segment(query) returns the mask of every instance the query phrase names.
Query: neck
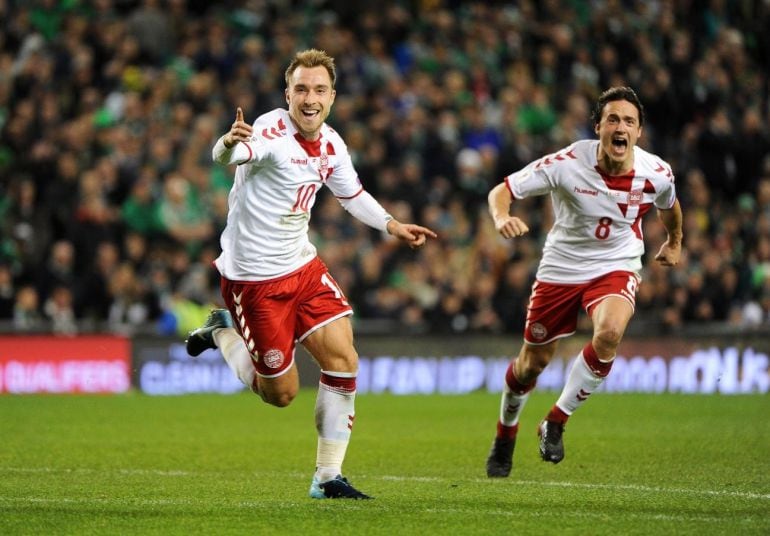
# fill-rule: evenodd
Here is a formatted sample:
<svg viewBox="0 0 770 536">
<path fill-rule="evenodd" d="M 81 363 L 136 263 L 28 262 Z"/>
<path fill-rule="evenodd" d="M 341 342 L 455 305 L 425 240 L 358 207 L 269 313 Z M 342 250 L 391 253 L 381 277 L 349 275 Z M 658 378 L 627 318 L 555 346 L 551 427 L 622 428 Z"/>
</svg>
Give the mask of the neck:
<svg viewBox="0 0 770 536">
<path fill-rule="evenodd" d="M 311 142 L 316 141 L 320 138 L 320 129 L 316 131 L 310 132 L 305 131 L 301 129 L 298 122 L 294 118 L 290 116 L 290 120 L 294 125 L 297 131 L 303 139 Z"/>
<path fill-rule="evenodd" d="M 605 153 L 600 148 L 597 163 L 600 169 L 609 175 L 625 175 L 633 169 L 634 162 L 632 157 L 622 161 L 613 160 Z"/>
</svg>

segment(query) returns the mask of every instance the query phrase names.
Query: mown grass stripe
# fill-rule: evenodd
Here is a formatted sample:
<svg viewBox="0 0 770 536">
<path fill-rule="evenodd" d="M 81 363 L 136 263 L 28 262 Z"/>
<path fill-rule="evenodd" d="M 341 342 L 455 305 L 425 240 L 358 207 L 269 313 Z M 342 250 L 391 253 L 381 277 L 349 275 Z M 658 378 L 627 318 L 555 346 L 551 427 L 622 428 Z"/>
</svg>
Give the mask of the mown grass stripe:
<svg viewBox="0 0 770 536">
<path fill-rule="evenodd" d="M 581 482 L 520 480 L 513 478 L 510 481 L 518 485 L 549 487 L 604 489 L 612 491 L 627 491 L 647 493 L 705 495 L 719 497 L 731 497 L 760 500 L 770 500 L 770 494 L 735 491 L 680 488 L 669 488 L 631 484 L 610 484 Z M 195 472 L 179 470 L 131 469 L 117 469 L 109 471 L 87 468 L 60 468 L 44 467 L 34 468 L 0 467 L 0 472 L 31 473 L 61 473 L 104 474 L 115 473 L 123 475 L 147 475 L 177 477 L 198 477 L 215 474 L 221 474 L 221 472 Z M 439 477 L 432 477 L 385 475 L 377 476 L 369 475 L 360 475 L 360 477 L 372 480 L 435 483 L 450 483 L 458 480 Z M 274 473 L 258 472 L 255 476 L 283 477 L 300 478 L 307 475 L 300 473 Z M 483 483 L 491 480 L 481 479 L 460 479 L 466 482 Z"/>
</svg>

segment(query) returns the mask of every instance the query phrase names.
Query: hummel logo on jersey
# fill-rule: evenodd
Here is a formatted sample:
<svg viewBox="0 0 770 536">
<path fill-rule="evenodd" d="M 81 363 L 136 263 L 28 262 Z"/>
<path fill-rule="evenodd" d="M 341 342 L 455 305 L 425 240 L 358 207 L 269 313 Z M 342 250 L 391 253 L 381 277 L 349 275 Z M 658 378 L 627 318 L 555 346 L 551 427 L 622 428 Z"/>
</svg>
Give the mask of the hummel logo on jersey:
<svg viewBox="0 0 770 536">
<path fill-rule="evenodd" d="M 291 161 L 291 163 L 294 164 L 303 165 L 307 165 L 308 161 L 307 157 L 303 159 L 299 158 L 293 158 L 292 156 Z"/>
<path fill-rule="evenodd" d="M 598 191 L 594 190 L 581 188 L 577 186 L 574 187 L 574 192 L 576 193 L 590 195 L 595 197 L 598 196 Z"/>
</svg>

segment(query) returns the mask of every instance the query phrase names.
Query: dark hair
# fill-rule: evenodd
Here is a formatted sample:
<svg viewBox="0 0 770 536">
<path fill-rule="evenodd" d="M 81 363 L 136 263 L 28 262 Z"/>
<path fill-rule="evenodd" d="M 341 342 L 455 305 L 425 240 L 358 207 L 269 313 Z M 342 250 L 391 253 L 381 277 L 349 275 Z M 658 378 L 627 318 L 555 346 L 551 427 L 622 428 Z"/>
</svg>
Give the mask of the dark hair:
<svg viewBox="0 0 770 536">
<path fill-rule="evenodd" d="M 310 49 L 298 52 L 297 53 L 285 71 L 285 80 L 288 88 L 290 84 L 291 77 L 297 67 L 301 66 L 310 68 L 311 67 L 321 66 L 327 69 L 331 80 L 331 85 L 334 89 L 336 82 L 336 71 L 334 59 L 324 51 L 315 49 Z"/>
<path fill-rule="evenodd" d="M 603 110 L 607 103 L 620 100 L 625 100 L 631 103 L 637 108 L 639 115 L 639 127 L 643 126 L 645 118 L 644 112 L 644 108 L 636 93 L 629 87 L 612 87 L 603 92 L 599 97 L 592 112 L 591 117 L 594 125 L 600 123 Z"/>
</svg>

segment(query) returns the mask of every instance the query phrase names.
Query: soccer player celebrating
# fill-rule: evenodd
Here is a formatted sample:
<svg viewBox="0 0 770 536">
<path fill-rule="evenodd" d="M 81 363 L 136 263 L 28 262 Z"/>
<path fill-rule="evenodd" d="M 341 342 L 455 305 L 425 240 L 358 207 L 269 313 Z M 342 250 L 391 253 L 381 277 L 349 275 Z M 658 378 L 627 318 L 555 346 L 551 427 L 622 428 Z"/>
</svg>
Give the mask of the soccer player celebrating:
<svg viewBox="0 0 770 536">
<path fill-rule="evenodd" d="M 627 87 L 614 87 L 601 94 L 593 111 L 592 119 L 598 140 L 583 140 L 533 162 L 507 177 L 488 194 L 489 212 L 499 233 L 506 238 L 516 238 L 528 232 L 526 222 L 509 214 L 513 201 L 531 196 L 550 194 L 555 218 L 547 237 L 529 300 L 523 346 L 507 368 L 496 435 L 486 465 L 488 477 L 506 477 L 510 474 L 520 414 L 539 375 L 554 356 L 560 339 L 575 333 L 580 307 L 585 309 L 594 324 L 592 337 L 575 359 L 559 398 L 538 428 L 540 457 L 556 464 L 565 457 L 562 436 L 567 420 L 601 384 L 610 371 L 617 348 L 633 314 L 644 246 L 641 223 L 645 214 L 654 206 L 667 232 L 667 239 L 654 259 L 667 267 L 676 265 L 681 257 L 682 215 L 670 166 L 657 156 L 636 146 L 644 124 L 644 109 L 635 92 Z"/>
<path fill-rule="evenodd" d="M 317 193 L 326 184 L 345 209 L 362 222 L 398 238 L 413 248 L 421 247 L 434 232 L 422 226 L 396 221 L 361 185 L 342 137 L 325 123 L 334 102 L 336 74 L 334 59 L 322 51 L 311 49 L 297 53 L 285 71 L 287 109 L 277 109 L 258 117 L 252 126 L 246 123 L 239 107 L 230 130 L 217 141 L 213 149 L 213 160 L 225 164 L 237 164 L 233 186 L 230 192 L 227 224 L 221 236 L 222 253 L 214 262 L 221 275 L 221 290 L 227 309 L 214 310 L 202 327 L 191 332 L 187 340 L 187 352 L 194 357 L 208 348 L 219 347 L 227 363 L 240 380 L 267 403 L 280 407 L 289 405 L 299 390 L 298 374 L 294 359 L 296 341 L 301 342 L 322 368 L 314 416 L 318 435 L 316 469 L 310 488 L 310 497 L 364 499 L 371 498 L 353 487 L 341 473 L 353 423 L 358 363 L 349 316 L 353 310 L 308 238 L 308 224 Z"/>
</svg>

